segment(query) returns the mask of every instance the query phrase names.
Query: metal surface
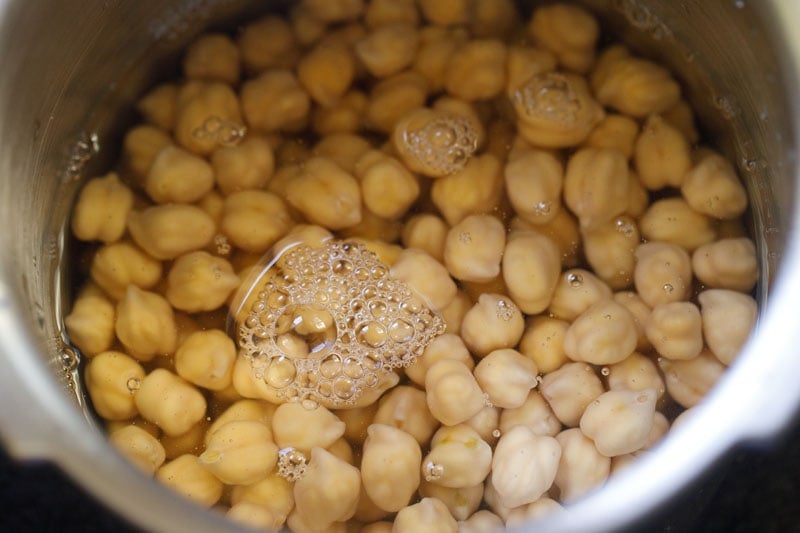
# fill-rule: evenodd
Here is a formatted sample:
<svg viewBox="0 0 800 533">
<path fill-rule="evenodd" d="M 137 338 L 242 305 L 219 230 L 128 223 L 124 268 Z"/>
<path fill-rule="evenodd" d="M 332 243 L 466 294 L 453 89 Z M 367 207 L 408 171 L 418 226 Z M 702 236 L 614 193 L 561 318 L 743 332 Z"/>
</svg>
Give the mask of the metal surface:
<svg viewBox="0 0 800 533">
<path fill-rule="evenodd" d="M 65 287 L 59 283 L 63 227 L 81 176 L 116 156 L 108 147 L 118 144 L 112 124 L 126 121 L 132 99 L 189 38 L 213 20 L 230 19 L 244 3 L 230 0 L 169 2 L 155 1 L 22 2 L 0 1 L 0 53 L 4 59 L 0 90 L 0 330 L 0 437 L 10 453 L 19 458 L 50 458 L 120 514 L 150 530 L 191 531 L 220 530 L 226 522 L 184 501 L 136 471 L 110 449 L 102 432 L 84 414 L 64 367 L 59 308 Z M 665 501 L 737 443 L 774 437 L 800 405 L 796 376 L 800 374 L 800 328 L 796 327 L 795 301 L 800 300 L 800 251 L 798 247 L 797 132 L 800 127 L 798 76 L 800 69 L 800 17 L 794 0 L 777 0 L 746 3 L 740 0 L 686 0 L 682 2 L 615 0 L 586 0 L 586 5 L 603 12 L 607 22 L 633 43 L 670 64 L 681 76 L 688 95 L 709 127 L 709 132 L 736 161 L 750 193 L 764 283 L 758 298 L 764 307 L 758 328 L 745 351 L 693 417 L 675 431 L 650 455 L 541 527 L 548 531 L 600 530 L 618 528 Z"/>
</svg>

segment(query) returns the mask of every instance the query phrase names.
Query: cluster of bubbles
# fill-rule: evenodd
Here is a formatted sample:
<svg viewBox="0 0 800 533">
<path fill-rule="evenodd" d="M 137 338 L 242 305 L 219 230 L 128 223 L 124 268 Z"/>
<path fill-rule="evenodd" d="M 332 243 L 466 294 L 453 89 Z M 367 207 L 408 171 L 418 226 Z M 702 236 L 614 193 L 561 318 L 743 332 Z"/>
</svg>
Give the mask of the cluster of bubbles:
<svg viewBox="0 0 800 533">
<path fill-rule="evenodd" d="M 533 119 L 537 118 L 556 122 L 567 125 L 577 122 L 581 108 L 581 104 L 578 97 L 568 79 L 562 74 L 555 72 L 546 72 L 532 77 L 511 95 L 512 100 L 518 108 L 522 110 L 526 116 Z"/>
<path fill-rule="evenodd" d="M 497 317 L 502 320 L 507 322 L 511 320 L 515 316 L 516 312 L 516 306 L 509 301 L 502 299 L 496 303 L 496 308 Z"/>
<path fill-rule="evenodd" d="M 225 120 L 215 115 L 207 117 L 201 126 L 192 131 L 192 136 L 199 141 L 211 140 L 223 146 L 229 147 L 238 145 L 246 134 L 246 127 L 234 121 Z"/>
<path fill-rule="evenodd" d="M 288 447 L 280 450 L 278 454 L 277 472 L 279 476 L 290 482 L 295 482 L 305 475 L 308 461 L 306 456 L 300 451 L 292 447 Z"/>
<path fill-rule="evenodd" d="M 476 130 L 467 118 L 452 114 L 442 114 L 427 122 L 422 128 L 404 132 L 403 139 L 410 154 L 417 159 L 420 164 L 440 175 L 452 174 L 463 169 L 471 156 L 476 151 L 478 138 Z"/>
<path fill-rule="evenodd" d="M 425 305 L 402 281 L 391 278 L 387 267 L 362 245 L 345 241 L 330 240 L 318 248 L 300 245 L 286 249 L 272 262 L 244 319 L 238 326 L 238 342 L 243 352 L 250 360 L 255 374 L 283 402 L 297 401 L 310 410 L 321 404 L 333 408 L 352 406 L 365 390 L 377 386 L 383 373 L 412 364 L 434 338 L 444 332 L 445 324 L 441 317 Z"/>
</svg>

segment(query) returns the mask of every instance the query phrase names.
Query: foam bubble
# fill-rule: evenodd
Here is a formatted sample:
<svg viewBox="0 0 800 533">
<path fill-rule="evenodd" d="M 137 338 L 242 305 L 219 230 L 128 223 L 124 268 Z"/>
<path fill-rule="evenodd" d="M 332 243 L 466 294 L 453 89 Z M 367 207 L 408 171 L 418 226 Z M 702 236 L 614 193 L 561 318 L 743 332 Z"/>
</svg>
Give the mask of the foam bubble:
<svg viewBox="0 0 800 533">
<path fill-rule="evenodd" d="M 451 114 L 437 114 L 421 128 L 404 132 L 403 140 L 409 153 L 423 166 L 429 168 L 436 173 L 444 175 L 453 173 L 463 169 L 469 159 L 477 148 L 477 132 L 467 118 Z"/>
<path fill-rule="evenodd" d="M 516 91 L 511 96 L 513 102 L 529 117 L 554 121 L 566 125 L 574 124 L 578 119 L 581 109 L 580 100 L 566 77 L 556 72 L 547 72 L 532 77 Z"/>
</svg>

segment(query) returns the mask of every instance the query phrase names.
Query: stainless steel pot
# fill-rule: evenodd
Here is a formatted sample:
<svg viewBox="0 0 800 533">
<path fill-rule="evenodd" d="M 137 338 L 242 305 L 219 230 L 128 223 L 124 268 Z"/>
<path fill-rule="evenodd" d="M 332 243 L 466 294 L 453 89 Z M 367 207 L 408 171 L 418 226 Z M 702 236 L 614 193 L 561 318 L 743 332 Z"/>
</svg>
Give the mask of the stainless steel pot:
<svg viewBox="0 0 800 533">
<path fill-rule="evenodd" d="M 115 127 L 125 122 L 134 97 L 163 68 L 173 62 L 180 47 L 203 28 L 237 20 L 249 7 L 244 0 L 120 1 L 103 0 L 34 2 L 0 0 L 0 180 L 0 436 L 12 457 L 50 459 L 122 516 L 148 529 L 197 532 L 232 527 L 221 518 L 180 499 L 130 466 L 107 445 L 105 436 L 89 416 L 76 380 L 75 357 L 64 345 L 61 316 L 66 287 L 63 277 L 65 222 L 80 179 L 114 158 Z M 800 343 L 796 306 L 800 298 L 800 269 L 798 133 L 800 129 L 800 15 L 795 0 L 681 0 L 585 0 L 634 45 L 670 64 L 682 77 L 686 91 L 716 141 L 734 158 L 751 195 L 752 216 L 761 264 L 760 301 L 762 312 L 758 328 L 742 355 L 691 419 L 674 432 L 649 456 L 541 527 L 547 531 L 605 530 L 621 527 L 665 502 L 737 443 L 775 438 L 800 405 L 800 359 L 795 352 Z"/>
</svg>

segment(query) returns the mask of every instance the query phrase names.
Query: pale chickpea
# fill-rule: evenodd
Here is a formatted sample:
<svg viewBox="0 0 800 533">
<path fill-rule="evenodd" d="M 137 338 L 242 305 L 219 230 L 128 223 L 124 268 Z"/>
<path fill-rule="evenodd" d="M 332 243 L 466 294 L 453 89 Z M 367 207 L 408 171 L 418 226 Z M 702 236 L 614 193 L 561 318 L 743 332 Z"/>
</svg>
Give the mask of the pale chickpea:
<svg viewBox="0 0 800 533">
<path fill-rule="evenodd" d="M 445 504 L 437 498 L 425 497 L 417 503 L 404 508 L 397 514 L 392 529 L 392 533 L 458 533 L 458 525 Z"/>
<path fill-rule="evenodd" d="M 242 398 L 264 400 L 274 403 L 280 403 L 283 401 L 274 390 L 267 386 L 265 381 L 256 377 L 251 360 L 242 353 L 238 354 L 233 368 L 232 383 L 234 389 Z"/>
<path fill-rule="evenodd" d="M 422 354 L 414 363 L 405 369 L 406 376 L 413 382 L 420 386 L 424 386 L 426 373 L 429 368 L 438 361 L 444 359 L 453 359 L 463 362 L 471 371 L 475 364 L 468 350 L 461 337 L 456 334 L 448 332 L 438 336 L 431 341 L 425 348 Z"/>
<path fill-rule="evenodd" d="M 705 285 L 709 287 L 747 292 L 752 290 L 758 278 L 758 267 L 755 246 L 752 240 L 746 237 L 722 239 L 700 246 L 692 253 L 692 268 L 695 276 Z"/>
<path fill-rule="evenodd" d="M 550 305 L 558 279 L 561 266 L 558 247 L 551 238 L 534 231 L 519 231 L 510 234 L 502 256 L 502 275 L 511 297 L 524 313 L 533 314 L 541 312 Z"/>
<path fill-rule="evenodd" d="M 457 289 L 455 284 L 444 266 L 422 250 L 411 248 L 402 251 L 390 269 L 391 276 L 408 284 L 411 289 L 424 299 L 426 303 L 436 310 L 444 308 L 452 301 L 455 296 Z"/>
<path fill-rule="evenodd" d="M 300 82 L 311 98 L 321 106 L 328 107 L 335 104 L 350 88 L 356 73 L 355 59 L 351 50 L 345 44 L 327 43 L 321 43 L 306 53 L 300 60 L 297 67 L 297 76 Z"/>
<path fill-rule="evenodd" d="M 604 392 L 602 383 L 589 364 L 574 362 L 567 363 L 557 370 L 549 373 L 544 376 L 539 388 L 542 395 L 547 401 L 556 416 L 565 426 L 576 427 L 586 407 L 600 395 Z"/>
<path fill-rule="evenodd" d="M 556 55 L 560 64 L 565 68 L 577 72 L 584 73 L 588 71 L 594 60 L 595 49 L 599 34 L 599 26 L 594 17 L 587 11 L 577 6 L 559 3 L 547 6 L 539 7 L 534 12 L 528 27 L 529 31 L 535 42 Z"/>
<path fill-rule="evenodd" d="M 546 497 L 542 497 L 537 500 L 526 505 L 512 509 L 509 514 L 504 525 L 508 528 L 517 528 L 535 520 L 540 519 L 563 510 L 563 506 L 553 499 Z"/>
<path fill-rule="evenodd" d="M 611 457 L 635 452 L 645 446 L 654 424 L 655 407 L 657 396 L 652 388 L 639 391 L 616 390 L 603 393 L 587 407 L 580 421 L 580 429 L 584 435 L 592 439 L 598 451 L 607 457 Z"/>
<path fill-rule="evenodd" d="M 379 407 L 378 402 L 361 407 L 336 410 L 332 412 L 345 424 L 345 430 L 343 436 L 349 443 L 355 446 L 361 446 L 367 435 L 367 428 L 375 421 L 375 417 Z M 387 424 L 388 417 L 383 420 L 377 422 Z M 382 401 L 387 401 L 390 396 L 390 392 Z M 408 430 L 400 426 L 400 429 Z"/>
<path fill-rule="evenodd" d="M 481 438 L 492 446 L 496 443 L 497 437 L 493 434 L 498 430 L 500 411 L 502 410 L 492 405 L 487 405 L 472 417 L 463 423 L 476 431 Z"/>
<path fill-rule="evenodd" d="M 303 125 L 308 117 L 311 106 L 311 101 L 308 93 L 292 71 L 284 69 L 270 69 L 260 75 L 245 82 L 242 86 L 240 95 L 242 109 L 247 125 L 257 131 L 272 132 L 283 130 L 293 130 Z"/>
<path fill-rule="evenodd" d="M 178 144 L 190 151 L 200 155 L 208 155 L 214 150 L 220 141 L 221 130 L 211 131 L 214 124 L 227 130 L 231 127 L 237 129 L 242 126 L 242 117 L 238 97 L 230 86 L 224 83 L 212 82 L 189 81 L 181 89 L 178 95 L 174 136 Z"/>
<path fill-rule="evenodd" d="M 718 219 L 732 219 L 741 215 L 745 210 L 748 203 L 746 190 L 739 180 L 731 163 L 719 154 L 713 153 L 707 153 L 687 173 L 681 187 L 681 193 L 691 207 L 696 211 Z"/>
<path fill-rule="evenodd" d="M 142 381 L 135 397 L 135 404 L 143 418 L 158 425 L 168 436 L 178 436 L 189 430 L 206 415 L 206 401 L 202 394 L 193 386 L 178 376 L 165 369 L 158 368 L 147 374 Z"/>
<path fill-rule="evenodd" d="M 240 55 L 239 50 L 231 38 L 224 34 L 210 33 L 201 36 L 189 45 L 183 60 L 183 71 L 186 78 L 191 80 L 216 81 L 234 85 L 238 82 L 240 74 Z"/>
<path fill-rule="evenodd" d="M 377 506 L 365 491 L 363 482 L 362 482 L 354 519 L 362 523 L 373 522 L 380 520 L 386 520 L 390 513 Z M 391 531 L 391 522 L 389 522 L 389 531 Z"/>
<path fill-rule="evenodd" d="M 218 391 L 225 389 L 231 384 L 233 368 L 236 357 L 236 348 L 234 343 L 222 330 L 207 330 L 196 332 L 188 336 L 179 347 L 175 355 L 175 365 L 176 371 L 181 377 L 198 386 L 208 389 Z"/>
<path fill-rule="evenodd" d="M 418 0 L 418 4 L 421 12 L 425 20 L 432 24 L 440 26 L 452 26 L 464 24 L 469 20 L 469 2 L 466 0 Z"/>
<path fill-rule="evenodd" d="M 435 433 L 431 443 L 430 451 L 424 458 L 422 462 L 422 472 L 426 481 L 450 488 L 460 488 L 471 487 L 482 483 L 492 468 L 492 450 L 488 443 L 483 440 L 475 430 L 464 424 L 449 426 L 444 426 Z"/>
<path fill-rule="evenodd" d="M 142 361 L 147 361 L 158 355 L 172 354 L 177 347 L 177 331 L 173 311 L 167 300 L 159 294 L 138 289 L 135 285 L 129 285 L 125 295 L 117 304 L 115 330 L 117 337 L 131 355 Z"/>
<path fill-rule="evenodd" d="M 501 531 L 504 526 L 504 522 L 499 516 L 488 510 L 483 509 L 476 512 L 466 519 L 458 522 L 458 533 L 480 533 L 488 531 Z"/>
<path fill-rule="evenodd" d="M 623 113 L 638 118 L 666 111 L 676 104 L 680 98 L 680 87 L 667 70 L 653 62 L 631 56 L 627 49 L 621 46 L 612 46 L 604 51 L 599 57 L 591 76 L 591 83 L 598 101 Z"/>
<path fill-rule="evenodd" d="M 269 249 L 275 242 L 286 234 L 294 223 L 285 202 L 278 196 L 270 192 L 257 190 L 248 190 L 230 194 L 225 200 L 220 228 L 233 244 L 249 252 L 262 253 Z"/>
<path fill-rule="evenodd" d="M 278 522 L 276 528 L 283 524 L 294 505 L 293 484 L 277 474 L 276 471 L 261 480 L 249 485 L 241 485 L 233 487 L 230 494 L 231 505 L 235 505 L 245 502 L 261 506 L 269 510 Z"/>
<path fill-rule="evenodd" d="M 505 89 L 508 94 L 512 95 L 522 87 L 531 78 L 538 75 L 555 70 L 557 63 L 556 57 L 550 52 L 540 48 L 536 48 L 529 46 L 509 45 L 507 51 L 507 79 Z"/>
<path fill-rule="evenodd" d="M 424 77 L 415 71 L 405 71 L 382 80 L 373 86 L 365 112 L 365 122 L 372 128 L 385 133 L 392 132 L 403 117 L 419 107 L 424 106 L 429 92 L 428 84 Z"/>
<path fill-rule="evenodd" d="M 511 509 L 503 504 L 501 499 L 494 487 L 492 481 L 492 475 L 490 474 L 484 484 L 484 500 L 488 506 L 491 512 L 503 520 L 507 518 L 511 510 Z"/>
<path fill-rule="evenodd" d="M 459 335 L 463 318 L 472 306 L 472 301 L 470 296 L 462 290 L 458 290 L 455 297 L 448 306 L 440 310 L 441 317 L 444 319 L 446 326 L 446 332 Z"/>
<path fill-rule="evenodd" d="M 313 156 L 318 156 L 326 158 L 334 162 L 345 171 L 354 175 L 357 171 L 357 164 L 369 153 L 385 155 L 381 152 L 374 150 L 372 144 L 362 136 L 354 133 L 339 133 L 326 136 L 314 145 L 312 152 Z"/>
<path fill-rule="evenodd" d="M 239 285 L 240 281 L 229 262 L 222 258 L 213 256 L 203 251 L 186 253 L 180 257 L 172 264 L 167 279 L 166 298 L 174 308 L 191 313 L 203 311 L 211 311 L 223 305 L 231 294 Z"/>
<path fill-rule="evenodd" d="M 688 142 L 679 131 L 658 115 L 651 115 L 644 124 L 643 129 L 636 142 L 634 158 L 639 180 L 648 190 L 657 190 L 666 187 L 680 187 L 691 167 L 690 147 Z"/>
<path fill-rule="evenodd" d="M 147 474 L 152 475 L 164 462 L 166 458 L 164 448 L 158 440 L 145 430 L 135 425 L 131 424 L 110 433 L 108 442 L 127 459 Z"/>
<path fill-rule="evenodd" d="M 243 420 L 248 420 L 257 421 L 271 427 L 271 421 L 277 406 L 268 402 L 249 399 L 244 399 L 234 403 L 219 415 L 215 419 L 208 429 L 205 436 L 206 441 L 220 426 L 228 422 Z"/>
<path fill-rule="evenodd" d="M 360 492 L 361 477 L 358 469 L 321 448 L 315 446 L 312 450 L 305 475 L 296 481 L 294 485 L 295 510 L 310 527 L 317 531 L 328 527 L 335 522 L 343 522 L 354 515 Z"/>
<path fill-rule="evenodd" d="M 483 495 L 483 483 L 471 487 L 455 488 L 445 487 L 435 483 L 427 482 L 423 480 L 419 488 L 419 493 L 422 498 L 434 498 L 444 503 L 453 517 L 457 520 L 462 520 L 466 519 L 477 510 L 481 502 Z"/>
<path fill-rule="evenodd" d="M 564 182 L 564 202 L 579 219 L 582 227 L 587 228 L 596 227 L 625 212 L 627 205 L 629 182 L 628 166 L 623 153 L 615 149 L 591 148 L 582 148 L 571 156 L 567 164 Z"/>
<path fill-rule="evenodd" d="M 554 436 L 561 430 L 562 425 L 555 415 L 544 397 L 537 390 L 531 390 L 522 405 L 516 408 L 503 410 L 500 416 L 498 428 L 503 435 L 516 426 L 525 426 L 537 435 L 548 436 Z"/>
<path fill-rule="evenodd" d="M 228 422 L 219 427 L 207 440 L 205 451 L 199 457 L 199 462 L 225 484 L 234 485 L 245 485 L 254 483 L 267 477 L 278 461 L 278 448 L 272 440 L 270 429 L 260 422 L 243 420 Z"/>
<path fill-rule="evenodd" d="M 475 377 L 481 388 L 487 393 L 492 404 L 501 408 L 516 408 L 521 406 L 525 401 L 529 393 L 538 383 L 537 379 L 538 369 L 534 361 L 513 349 L 506 349 L 494 350 L 484 357 L 476 366 L 474 372 Z"/>
<path fill-rule="evenodd" d="M 453 55 L 460 46 L 468 40 L 467 32 L 461 27 L 447 28 L 440 26 L 424 26 L 419 33 L 419 44 L 413 67 L 414 71 L 422 75 L 432 91 L 439 92 L 445 87 L 447 69 Z"/>
<path fill-rule="evenodd" d="M 220 191 L 226 195 L 245 190 L 263 188 L 273 173 L 275 164 L 273 149 L 265 138 L 256 136 L 247 138 L 235 146 L 223 146 L 215 150 L 211 156 L 211 163 L 216 184 Z"/>
<path fill-rule="evenodd" d="M 306 161 L 300 174 L 292 181 L 287 184 L 286 199 L 290 205 L 302 213 L 311 222 L 333 230 L 345 228 L 357 224 L 361 219 L 361 192 L 357 180 L 350 174 L 343 170 L 331 160 L 323 157 L 313 157 Z"/>
<path fill-rule="evenodd" d="M 415 0 L 372 0 L 366 7 L 364 15 L 364 21 L 367 27 L 374 28 L 389 24 L 405 23 L 416 27 L 420 21 L 420 17 Z"/>
<path fill-rule="evenodd" d="M 592 440 L 585 436 L 578 427 L 562 431 L 555 438 L 561 446 L 562 453 L 554 483 L 560 490 L 560 501 L 568 502 L 584 494 L 593 488 L 598 486 L 606 480 L 610 472 L 611 459 L 601 454 L 596 448 Z"/>
<path fill-rule="evenodd" d="M 361 528 L 360 533 L 392 533 L 393 523 L 386 521 L 376 521 L 378 522 L 373 522 L 366 525 Z M 358 517 L 358 511 L 355 516 Z"/>
<path fill-rule="evenodd" d="M 114 341 L 115 329 L 115 309 L 114 305 L 99 288 L 90 284 L 81 290 L 74 302 L 69 314 L 65 317 L 64 322 L 71 343 L 82 351 L 85 356 L 91 357 L 110 349 Z"/>
<path fill-rule="evenodd" d="M 394 427 L 413 437 L 422 446 L 427 445 L 439 425 L 438 421 L 432 415 L 428 407 L 425 392 L 414 387 L 408 386 L 398 386 L 382 397 L 374 414 L 374 423 Z"/>
<path fill-rule="evenodd" d="M 476 39 L 467 42 L 457 49 L 451 58 L 446 72 L 445 87 L 448 93 L 468 101 L 491 99 L 501 93 L 505 87 L 506 75 L 506 46 L 502 41 L 495 39 Z"/>
<path fill-rule="evenodd" d="M 568 360 L 563 347 L 564 337 L 569 326 L 569 322 L 557 318 L 546 316 L 536 316 L 527 318 L 525 329 L 517 348 L 523 355 L 531 359 L 536 365 L 539 371 L 545 374 L 557 369 Z"/>
<path fill-rule="evenodd" d="M 567 330 L 564 339 L 564 351 L 572 360 L 588 362 L 597 365 L 612 364 L 622 361 L 635 350 L 638 338 L 638 332 L 632 314 L 623 306 L 609 298 L 594 304 L 576 318 Z"/>
<path fill-rule="evenodd" d="M 317 106 L 312 109 L 312 127 L 315 133 L 321 136 L 325 136 L 340 133 L 354 133 L 361 128 L 368 104 L 368 99 L 365 93 L 359 90 L 350 90 L 343 95 L 332 105 L 328 107 Z"/>
<path fill-rule="evenodd" d="M 145 290 L 151 288 L 157 284 L 161 278 L 162 266 L 160 262 L 150 257 L 132 243 L 122 241 L 104 246 L 97 251 L 92 259 L 90 274 L 93 281 L 109 295 L 118 300 L 124 297 L 128 285 L 134 285 Z"/>
<path fill-rule="evenodd" d="M 375 254 L 378 260 L 387 266 L 391 267 L 399 258 L 404 248 L 396 244 L 391 244 L 379 239 L 370 239 L 358 237 L 354 237 L 350 239 L 355 243 L 363 245 L 365 249 Z"/>
<path fill-rule="evenodd" d="M 420 468 L 422 457 L 420 446 L 414 437 L 402 430 L 392 426 L 375 423 L 368 427 L 368 436 L 364 442 L 361 463 L 361 479 L 366 492 L 374 503 L 386 511 L 395 512 L 405 507 L 409 502 L 419 486 L 420 480 Z"/>
<path fill-rule="evenodd" d="M 276 530 L 280 528 L 282 524 L 275 516 L 273 512 L 263 506 L 248 502 L 242 502 L 232 505 L 225 514 L 225 517 L 242 526 L 257 529 L 271 529 Z"/>
<path fill-rule="evenodd" d="M 554 317 L 571 322 L 591 306 L 612 296 L 612 291 L 606 283 L 590 271 L 582 269 L 571 269 L 563 272 L 558 279 L 548 310 Z"/>
<path fill-rule="evenodd" d="M 658 399 L 665 393 L 665 384 L 654 362 L 649 358 L 637 352 L 635 352 L 619 363 L 608 366 L 607 380 L 609 390 L 620 390 L 641 391 L 649 388 L 655 391 Z"/>
<path fill-rule="evenodd" d="M 561 194 L 564 181 L 564 171 L 562 163 L 551 153 L 543 150 L 530 149 L 524 151 L 506 164 L 504 171 L 506 193 L 517 215 L 533 224 L 543 224 L 553 220 L 561 206 Z"/>
<path fill-rule="evenodd" d="M 417 248 L 422 249 L 438 261 L 443 263 L 445 244 L 450 226 L 440 217 L 434 214 L 428 213 L 421 213 L 414 215 L 404 223 L 401 237 L 403 246 L 407 248 Z"/>
<path fill-rule="evenodd" d="M 731 364 L 747 340 L 756 323 L 758 310 L 756 300 L 749 295 L 725 289 L 712 289 L 701 292 L 697 297 L 701 307 L 703 336 L 711 352 L 725 365 Z"/>
<path fill-rule="evenodd" d="M 292 447 L 304 452 L 309 452 L 313 447 L 326 448 L 332 444 L 344 434 L 345 424 L 326 408 L 321 406 L 311 410 L 305 408 L 298 403 L 284 403 L 277 408 L 272 418 L 272 428 L 276 444 L 281 448 Z"/>
<path fill-rule="evenodd" d="M 647 450 L 649 450 L 664 438 L 664 437 L 670 429 L 670 422 L 665 415 L 657 411 L 654 414 L 652 428 L 648 437 L 647 441 L 640 452 Z"/>
<path fill-rule="evenodd" d="M 432 415 L 443 424 L 451 426 L 465 422 L 480 411 L 487 404 L 484 394 L 468 367 L 460 361 L 448 359 L 442 359 L 434 364 L 429 368 L 425 378 L 426 401 Z"/>
<path fill-rule="evenodd" d="M 680 131 L 689 142 L 694 145 L 699 141 L 700 136 L 695 126 L 694 112 L 688 102 L 681 98 L 675 105 L 662 113 L 662 117 Z"/>
<path fill-rule="evenodd" d="M 683 247 L 690 252 L 703 245 L 716 240 L 717 232 L 712 220 L 707 216 L 692 209 L 686 201 L 678 196 L 655 201 L 641 217 L 639 223 L 642 235 L 647 240 L 673 243 Z"/>
<path fill-rule="evenodd" d="M 691 359 L 699 355 L 703 347 L 703 323 L 700 312 L 697 306 L 690 302 L 666 302 L 654 306 L 645 327 L 646 335 L 659 355 L 675 360 Z"/>
<path fill-rule="evenodd" d="M 99 241 L 110 243 L 119 240 L 125 232 L 127 217 L 133 205 L 133 192 L 121 182 L 117 174 L 112 172 L 102 177 L 91 179 L 82 189 L 75 204 L 72 216 L 71 225 L 72 233 L 77 239 L 85 241 Z"/>
<path fill-rule="evenodd" d="M 584 141 L 584 145 L 597 148 L 616 149 L 623 153 L 626 159 L 630 159 L 634 153 L 634 147 L 639 135 L 639 124 L 634 120 L 628 116 L 617 114 L 607 114 L 603 120 L 599 122 Z"/>
<path fill-rule="evenodd" d="M 155 478 L 164 485 L 198 504 L 209 508 L 219 501 L 223 493 L 223 483 L 215 476 L 209 472 L 198 462 L 198 458 L 191 454 L 185 454 L 163 465 L 156 471 Z"/>
<path fill-rule="evenodd" d="M 145 375 L 143 368 L 137 361 L 123 353 L 114 351 L 106 351 L 94 356 L 87 365 L 84 374 L 87 389 L 94 408 L 100 416 L 107 420 L 126 420 L 135 416 L 138 412 L 135 400 L 135 395 Z"/>
<path fill-rule="evenodd" d="M 237 43 L 239 47 L 242 61 L 246 69 L 252 73 L 260 72 L 271 67 L 288 67 L 294 63 L 298 54 L 297 44 L 291 26 L 284 18 L 276 16 L 267 16 L 244 26 L 239 34 Z"/>
<path fill-rule="evenodd" d="M 673 361 L 666 358 L 659 359 L 659 365 L 664 375 L 667 390 L 674 401 L 686 408 L 694 407 L 706 396 L 722 375 L 726 368 L 710 351 L 704 350 L 700 355 L 692 359 Z"/>
<path fill-rule="evenodd" d="M 174 144 L 172 137 L 160 128 L 149 125 L 139 125 L 127 131 L 123 139 L 122 150 L 122 157 L 123 167 L 129 172 L 136 183 L 142 185 L 156 155 L 165 147 Z"/>
<path fill-rule="evenodd" d="M 554 218 L 546 224 L 533 225 L 516 216 L 509 225 L 512 232 L 518 230 L 533 230 L 550 238 L 556 246 L 560 254 L 562 265 L 567 268 L 572 268 L 583 262 L 579 221 L 563 205 L 558 209 Z"/>
<path fill-rule="evenodd" d="M 360 181 L 364 204 L 371 212 L 380 217 L 393 220 L 403 216 L 417 199 L 420 193 L 420 187 L 417 178 L 397 159 L 372 150 L 364 155 L 356 164 L 356 176 Z"/>
<path fill-rule="evenodd" d="M 411 65 L 415 57 L 418 44 L 418 35 L 415 27 L 409 24 L 399 23 L 382 25 L 374 29 L 355 45 L 355 54 L 364 65 L 370 74 L 378 78 L 384 78 L 402 71 Z"/>
<path fill-rule="evenodd" d="M 466 314 L 462 323 L 461 335 L 465 344 L 472 353 L 480 357 L 484 357 L 494 350 L 516 346 L 524 330 L 524 319 L 521 312 L 511 299 L 503 295 L 486 293 L 481 295 L 475 305 Z"/>
<path fill-rule="evenodd" d="M 150 207 L 140 211 L 132 211 L 128 217 L 128 229 L 134 242 L 153 258 L 161 260 L 174 259 L 188 252 L 204 248 L 211 242 L 215 234 L 216 229 L 214 219 L 200 208 L 190 205 L 169 204 L 158 206 Z"/>
<path fill-rule="evenodd" d="M 491 483 L 504 507 L 515 508 L 538 500 L 553 485 L 561 456 L 561 447 L 555 438 L 536 434 L 526 426 L 517 425 L 501 436 L 495 449 L 492 461 L 492 472 Z"/>
<path fill-rule="evenodd" d="M 505 229 L 502 223 L 492 215 L 470 215 L 459 222 L 450 229 L 445 240 L 444 253 L 444 263 L 451 275 L 455 278 L 463 281 L 484 282 L 490 281 L 500 274 L 500 264 L 505 246 Z"/>
<path fill-rule="evenodd" d="M 647 305 L 652 307 L 660 303 L 688 300 L 692 284 L 691 260 L 686 250 L 675 244 L 660 242 L 648 242 L 639 246 L 636 251 L 637 264 L 634 273 L 634 282 L 636 290 L 642 299 Z"/>
<path fill-rule="evenodd" d="M 626 288 L 632 285 L 635 266 L 635 251 L 640 242 L 640 234 L 635 220 L 628 216 L 623 215 L 592 228 L 587 228 L 582 231 L 582 238 L 587 261 L 597 276 L 607 283 L 611 288 L 616 290 Z"/>
<path fill-rule="evenodd" d="M 177 84 L 171 83 L 164 83 L 154 87 L 138 100 L 136 104 L 136 109 L 144 118 L 148 123 L 157 127 L 166 132 L 172 131 L 174 127 L 175 121 L 177 98 L 179 88 Z"/>
</svg>

